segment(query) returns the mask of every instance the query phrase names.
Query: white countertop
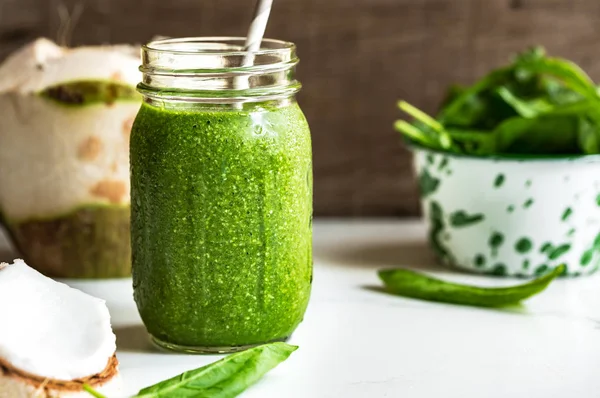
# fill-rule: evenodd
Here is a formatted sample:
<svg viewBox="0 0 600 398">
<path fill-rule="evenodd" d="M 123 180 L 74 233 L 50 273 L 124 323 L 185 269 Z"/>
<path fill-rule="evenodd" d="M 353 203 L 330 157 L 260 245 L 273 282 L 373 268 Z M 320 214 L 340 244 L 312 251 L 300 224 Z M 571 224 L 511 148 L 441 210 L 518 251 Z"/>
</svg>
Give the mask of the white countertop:
<svg viewBox="0 0 600 398">
<path fill-rule="evenodd" d="M 421 222 L 317 220 L 314 229 L 315 248 L 314 253 L 315 270 L 312 297 L 305 319 L 289 342 L 301 346 L 293 355 L 243 394 L 243 398 L 352 398 L 399 397 L 422 398 L 533 398 L 600 397 L 600 275 L 556 281 L 543 293 L 510 310 L 480 309 L 419 301 L 387 295 L 368 289 L 380 285 L 375 271 L 382 267 L 404 266 L 427 270 L 448 279 L 485 285 L 506 285 L 522 281 L 461 274 L 431 265 L 434 261 L 425 244 L 425 230 Z M 80 282 L 72 285 L 107 299 L 118 341 L 118 357 L 127 392 L 133 394 L 141 388 L 180 373 L 215 361 L 220 356 L 195 356 L 166 353 L 157 350 L 149 343 L 131 296 L 130 280 L 104 282 Z"/>
</svg>

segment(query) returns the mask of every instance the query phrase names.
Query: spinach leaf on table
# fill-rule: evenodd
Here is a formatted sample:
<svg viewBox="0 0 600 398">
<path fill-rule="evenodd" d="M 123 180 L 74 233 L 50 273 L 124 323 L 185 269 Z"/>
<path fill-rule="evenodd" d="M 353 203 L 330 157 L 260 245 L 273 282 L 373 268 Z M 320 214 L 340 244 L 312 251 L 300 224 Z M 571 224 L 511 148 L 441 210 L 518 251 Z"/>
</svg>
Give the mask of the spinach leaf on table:
<svg viewBox="0 0 600 398">
<path fill-rule="evenodd" d="M 194 370 L 189 371 L 141 390 L 134 398 L 181 398 L 185 397 L 204 398 L 232 398 L 237 396 L 257 381 L 265 374 L 289 357 L 298 347 L 280 342 L 276 342 L 259 346 L 240 352 L 229 355 L 218 361 Z M 86 386 L 86 391 L 96 397 L 102 398 L 101 394 Z"/>
<path fill-rule="evenodd" d="M 495 288 L 480 287 L 448 282 L 413 271 L 405 269 L 393 269 L 381 270 L 378 274 L 388 292 L 396 295 L 423 300 L 465 305 L 485 307 L 500 307 L 515 304 L 541 292 L 558 276 L 565 271 L 565 266 L 561 265 L 545 275 L 523 284 L 511 287 Z"/>
</svg>

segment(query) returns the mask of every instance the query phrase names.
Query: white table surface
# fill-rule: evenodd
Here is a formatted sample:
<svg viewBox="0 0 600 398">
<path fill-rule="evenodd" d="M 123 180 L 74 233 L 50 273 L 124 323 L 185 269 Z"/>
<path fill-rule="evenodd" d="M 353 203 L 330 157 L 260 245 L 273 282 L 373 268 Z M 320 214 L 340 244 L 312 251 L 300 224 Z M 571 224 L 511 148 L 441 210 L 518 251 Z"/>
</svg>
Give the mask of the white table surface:
<svg viewBox="0 0 600 398">
<path fill-rule="evenodd" d="M 464 398 L 577 398 L 600 397 L 600 276 L 555 281 L 544 293 L 525 302 L 522 307 L 509 310 L 482 309 L 425 302 L 386 295 L 369 289 L 380 285 L 375 271 L 382 267 L 405 266 L 427 270 L 447 279 L 489 285 L 512 285 L 516 280 L 467 275 L 433 266 L 434 261 L 425 244 L 425 230 L 421 222 L 316 220 L 314 231 L 315 248 L 314 252 L 315 268 L 312 297 L 305 319 L 289 342 L 301 346 L 293 355 L 243 394 L 243 398 L 351 398 L 355 397 Z M 193 356 L 160 352 L 149 343 L 132 299 L 130 280 L 71 283 L 76 287 L 106 299 L 111 312 L 118 345 L 118 355 L 127 393 L 135 393 L 138 389 L 216 360 L 220 356 Z M 0 249 L 4 261 L 10 253 Z"/>
</svg>

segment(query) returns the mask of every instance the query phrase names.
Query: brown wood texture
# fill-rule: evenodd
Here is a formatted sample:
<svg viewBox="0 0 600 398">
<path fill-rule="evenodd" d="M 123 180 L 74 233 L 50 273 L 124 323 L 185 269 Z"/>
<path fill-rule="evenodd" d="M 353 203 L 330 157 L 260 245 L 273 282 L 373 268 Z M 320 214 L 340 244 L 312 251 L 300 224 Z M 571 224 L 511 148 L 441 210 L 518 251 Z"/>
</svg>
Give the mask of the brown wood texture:
<svg viewBox="0 0 600 398">
<path fill-rule="evenodd" d="M 304 86 L 299 99 L 311 125 L 313 136 L 315 183 L 315 214 L 333 216 L 412 216 L 418 214 L 418 200 L 408 152 L 402 146 L 391 126 L 399 114 L 395 107 L 396 99 L 403 98 L 432 112 L 448 84 L 455 82 L 471 82 L 490 68 L 505 62 L 516 52 L 534 44 L 544 45 L 552 54 L 568 57 L 581 65 L 596 80 L 600 79 L 600 56 L 598 44 L 600 28 L 600 0 L 275 0 L 267 36 L 297 42 L 301 59 L 298 74 Z M 0 0 L 0 59 L 23 43 L 42 35 L 55 39 L 61 25 L 61 9 L 71 10 L 79 4 L 84 8 L 70 39 L 72 45 L 147 41 L 154 35 L 181 36 L 244 35 L 252 13 L 254 0 Z"/>
</svg>

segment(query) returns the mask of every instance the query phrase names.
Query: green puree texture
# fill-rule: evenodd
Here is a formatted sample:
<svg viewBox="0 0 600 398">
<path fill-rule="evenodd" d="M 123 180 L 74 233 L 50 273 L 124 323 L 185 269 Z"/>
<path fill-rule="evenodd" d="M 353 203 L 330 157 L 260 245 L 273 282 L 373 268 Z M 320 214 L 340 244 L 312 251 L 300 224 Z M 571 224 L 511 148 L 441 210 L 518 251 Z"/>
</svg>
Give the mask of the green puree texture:
<svg viewBox="0 0 600 398">
<path fill-rule="evenodd" d="M 312 276 L 312 173 L 310 132 L 307 123 L 298 105 L 294 103 L 283 107 L 254 107 L 249 110 L 230 110 L 203 108 L 192 110 L 169 110 L 143 104 L 134 124 L 131 137 L 132 205 L 132 244 L 134 295 L 142 318 L 150 334 L 163 342 L 192 347 L 240 346 L 287 338 L 302 320 L 309 298 Z"/>
</svg>

